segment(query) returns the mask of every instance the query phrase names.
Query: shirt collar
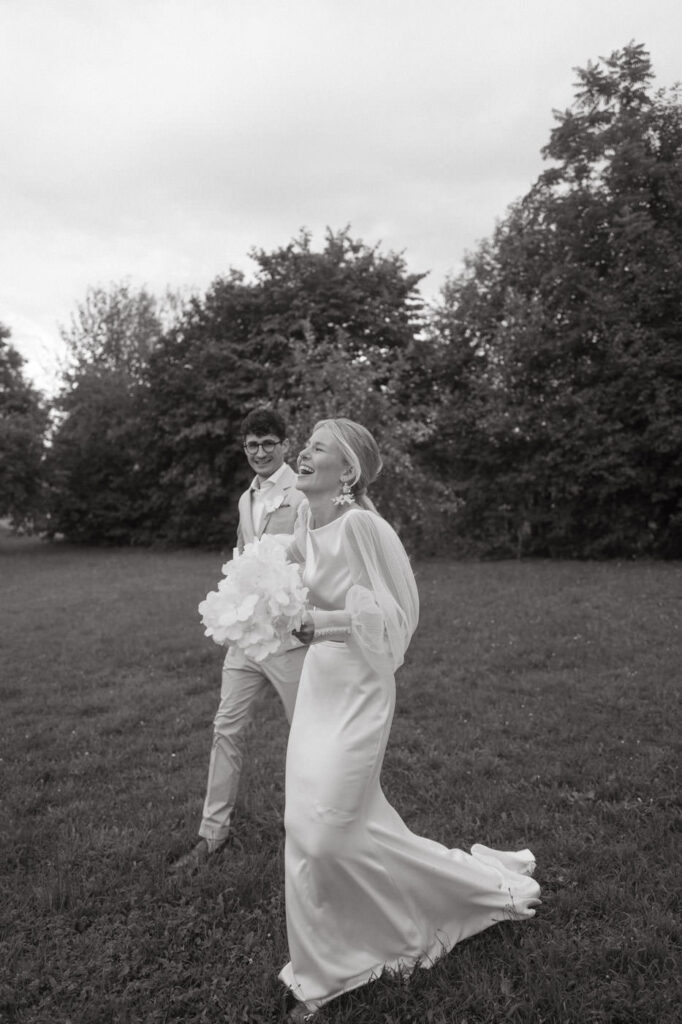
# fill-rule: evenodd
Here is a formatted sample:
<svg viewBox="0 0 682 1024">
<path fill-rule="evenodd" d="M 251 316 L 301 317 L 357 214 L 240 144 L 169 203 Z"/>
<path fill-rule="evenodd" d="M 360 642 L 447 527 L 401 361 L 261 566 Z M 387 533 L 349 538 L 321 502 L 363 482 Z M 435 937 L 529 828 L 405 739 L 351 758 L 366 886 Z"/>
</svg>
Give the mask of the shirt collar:
<svg viewBox="0 0 682 1024">
<path fill-rule="evenodd" d="M 258 476 L 255 477 L 251 485 L 250 490 L 256 492 L 260 490 L 267 489 L 279 482 L 285 471 L 286 463 L 283 462 L 279 469 L 264 481 L 261 482 Z"/>
</svg>

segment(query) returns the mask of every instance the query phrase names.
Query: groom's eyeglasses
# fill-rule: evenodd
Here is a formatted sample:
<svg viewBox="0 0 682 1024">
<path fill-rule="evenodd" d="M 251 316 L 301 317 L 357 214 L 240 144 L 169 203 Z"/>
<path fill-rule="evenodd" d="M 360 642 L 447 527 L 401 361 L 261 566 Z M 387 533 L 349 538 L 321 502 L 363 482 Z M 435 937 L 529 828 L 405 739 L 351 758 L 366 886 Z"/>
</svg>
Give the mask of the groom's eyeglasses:
<svg viewBox="0 0 682 1024">
<path fill-rule="evenodd" d="M 256 455 L 260 447 L 265 454 L 271 454 L 278 445 L 282 443 L 281 441 L 266 440 L 261 442 L 250 442 L 244 443 L 243 447 L 247 454 L 252 455 Z"/>
</svg>

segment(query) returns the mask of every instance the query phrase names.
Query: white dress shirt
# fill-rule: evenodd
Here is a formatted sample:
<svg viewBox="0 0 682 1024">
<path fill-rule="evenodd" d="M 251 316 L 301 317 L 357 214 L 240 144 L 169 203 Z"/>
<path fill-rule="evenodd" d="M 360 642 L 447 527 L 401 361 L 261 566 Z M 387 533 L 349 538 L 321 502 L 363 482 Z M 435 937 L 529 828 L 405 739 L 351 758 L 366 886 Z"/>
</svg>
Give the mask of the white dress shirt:
<svg viewBox="0 0 682 1024">
<path fill-rule="evenodd" d="M 261 480 L 258 476 L 255 477 L 250 489 L 251 491 L 251 512 L 253 525 L 255 534 L 258 535 L 266 512 L 266 505 L 270 493 L 283 474 L 286 464 L 282 463 L 278 470 L 265 480 Z"/>
</svg>

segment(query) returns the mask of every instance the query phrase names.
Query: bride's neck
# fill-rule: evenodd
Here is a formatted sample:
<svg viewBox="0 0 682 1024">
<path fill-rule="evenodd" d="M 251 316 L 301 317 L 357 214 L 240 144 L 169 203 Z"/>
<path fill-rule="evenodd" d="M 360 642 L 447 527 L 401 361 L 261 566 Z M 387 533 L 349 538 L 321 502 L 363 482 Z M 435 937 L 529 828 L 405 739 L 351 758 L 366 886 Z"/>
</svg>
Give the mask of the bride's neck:
<svg viewBox="0 0 682 1024">
<path fill-rule="evenodd" d="M 309 499 L 309 505 L 311 516 L 311 527 L 314 529 L 327 525 L 341 516 L 345 510 L 345 506 L 340 506 L 334 505 L 329 496 L 322 495 L 318 497 L 312 495 Z"/>
</svg>

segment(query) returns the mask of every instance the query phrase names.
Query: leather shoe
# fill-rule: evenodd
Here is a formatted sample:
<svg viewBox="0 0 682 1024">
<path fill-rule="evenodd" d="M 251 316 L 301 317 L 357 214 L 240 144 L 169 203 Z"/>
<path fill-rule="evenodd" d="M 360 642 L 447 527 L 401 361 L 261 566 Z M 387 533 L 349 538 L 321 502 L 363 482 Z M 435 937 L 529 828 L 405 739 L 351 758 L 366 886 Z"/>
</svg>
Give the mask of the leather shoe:
<svg viewBox="0 0 682 1024">
<path fill-rule="evenodd" d="M 317 1015 L 317 1011 L 308 1007 L 306 1003 L 300 1003 L 293 1008 L 287 1016 L 287 1021 L 295 1022 L 295 1024 L 300 1024 L 303 1022 L 313 1021 Z"/>
<path fill-rule="evenodd" d="M 227 839 L 211 849 L 206 839 L 202 837 L 196 845 L 188 852 L 182 856 L 171 865 L 170 870 L 174 874 L 193 874 L 204 864 L 215 857 L 217 853 L 223 850 L 227 842 Z"/>
</svg>

